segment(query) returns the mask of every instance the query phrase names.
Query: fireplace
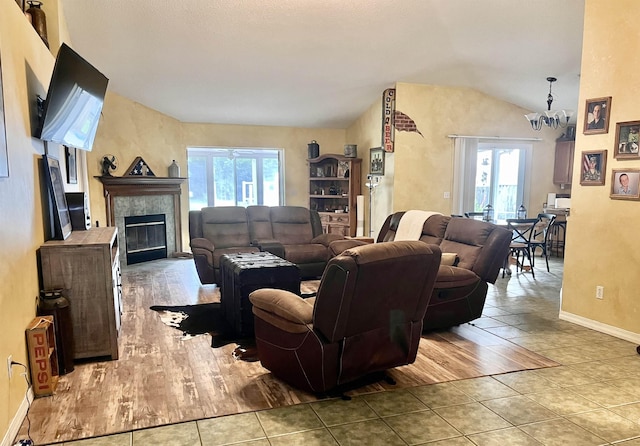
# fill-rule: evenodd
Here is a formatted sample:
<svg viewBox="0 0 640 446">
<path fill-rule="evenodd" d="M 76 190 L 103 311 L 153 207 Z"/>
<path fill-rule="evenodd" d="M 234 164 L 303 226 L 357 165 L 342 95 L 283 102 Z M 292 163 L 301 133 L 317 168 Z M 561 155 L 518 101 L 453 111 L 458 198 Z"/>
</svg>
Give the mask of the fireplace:
<svg viewBox="0 0 640 446">
<path fill-rule="evenodd" d="M 132 264 L 159 259 L 167 257 L 166 219 L 164 214 L 154 214 L 152 215 L 132 216 L 124 217 L 126 248 L 126 256 L 127 264 Z"/>
<path fill-rule="evenodd" d="M 120 177 L 108 176 L 95 177 L 103 183 L 107 215 L 107 226 L 117 226 L 119 236 L 124 239 L 126 235 L 125 217 L 154 215 L 161 214 L 165 216 L 166 253 L 165 257 L 170 257 L 182 251 L 181 214 L 181 185 L 185 178 L 174 178 L 143 176 L 131 176 Z M 120 249 L 120 262 L 124 265 L 130 263 L 127 258 L 126 249 Z"/>
</svg>

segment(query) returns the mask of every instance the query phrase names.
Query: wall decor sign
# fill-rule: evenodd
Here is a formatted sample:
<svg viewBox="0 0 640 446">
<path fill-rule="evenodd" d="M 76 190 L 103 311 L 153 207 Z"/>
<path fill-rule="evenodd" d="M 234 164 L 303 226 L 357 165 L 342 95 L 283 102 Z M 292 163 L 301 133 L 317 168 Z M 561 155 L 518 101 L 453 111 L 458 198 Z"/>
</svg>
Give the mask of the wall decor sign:
<svg viewBox="0 0 640 446">
<path fill-rule="evenodd" d="M 394 126 L 395 104 L 395 97 L 396 89 L 386 89 L 383 94 L 382 126 L 382 147 L 385 152 L 394 152 Z"/>
<path fill-rule="evenodd" d="M 607 154 L 607 150 L 601 150 L 599 151 L 582 151 L 582 166 L 580 182 L 581 185 L 605 185 L 605 178 Z"/>
<path fill-rule="evenodd" d="M 2 81 L 2 71 L 1 60 L 0 62 L 0 177 L 9 177 L 8 158 L 8 150 L 6 136 L 6 128 L 4 106 L 3 84 Z"/>
<path fill-rule="evenodd" d="M 612 177 L 610 199 L 630 200 L 640 200 L 640 169 L 612 169 Z"/>
<path fill-rule="evenodd" d="M 585 116 L 583 134 L 593 134 L 608 133 L 609 123 L 609 119 L 611 111 L 611 96 L 586 100 L 585 109 Z"/>
<path fill-rule="evenodd" d="M 640 121 L 629 121 L 627 122 L 620 122 L 616 124 L 616 140 L 614 150 L 614 158 L 619 159 L 640 159 L 640 154 L 639 147 Z"/>
</svg>

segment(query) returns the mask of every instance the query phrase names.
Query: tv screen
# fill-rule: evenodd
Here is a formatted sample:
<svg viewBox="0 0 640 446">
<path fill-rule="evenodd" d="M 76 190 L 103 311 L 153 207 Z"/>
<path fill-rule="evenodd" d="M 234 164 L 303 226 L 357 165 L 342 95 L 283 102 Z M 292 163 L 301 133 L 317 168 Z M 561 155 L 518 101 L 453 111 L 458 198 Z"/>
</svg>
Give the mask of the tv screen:
<svg viewBox="0 0 640 446">
<path fill-rule="evenodd" d="M 94 140 L 104 100 L 108 79 L 93 66 L 65 44 L 61 45 L 58 53 L 44 106 L 39 128 L 35 137 L 45 140 L 80 149 L 91 150 Z"/>
</svg>

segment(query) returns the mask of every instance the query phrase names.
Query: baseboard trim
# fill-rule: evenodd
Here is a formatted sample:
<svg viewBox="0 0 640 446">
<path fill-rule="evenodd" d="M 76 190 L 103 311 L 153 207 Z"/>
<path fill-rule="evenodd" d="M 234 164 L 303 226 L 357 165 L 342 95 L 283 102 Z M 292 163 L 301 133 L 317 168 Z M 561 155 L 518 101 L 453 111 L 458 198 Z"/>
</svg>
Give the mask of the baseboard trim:
<svg viewBox="0 0 640 446">
<path fill-rule="evenodd" d="M 0 446 L 12 446 L 14 440 L 18 434 L 20 429 L 29 409 L 30 404 L 34 399 L 33 389 L 30 386 L 11 423 L 0 444 Z"/>
<path fill-rule="evenodd" d="M 640 334 L 632 332 L 612 326 L 564 311 L 560 311 L 559 318 L 563 320 L 613 336 L 633 343 L 640 344 Z"/>
</svg>

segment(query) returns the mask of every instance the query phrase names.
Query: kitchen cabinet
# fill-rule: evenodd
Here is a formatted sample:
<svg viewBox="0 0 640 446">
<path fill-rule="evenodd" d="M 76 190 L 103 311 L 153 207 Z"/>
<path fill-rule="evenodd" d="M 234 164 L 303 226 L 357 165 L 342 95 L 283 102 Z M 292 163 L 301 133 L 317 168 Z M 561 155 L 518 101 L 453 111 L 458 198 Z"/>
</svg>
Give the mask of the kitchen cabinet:
<svg viewBox="0 0 640 446">
<path fill-rule="evenodd" d="M 575 140 L 556 140 L 553 182 L 560 185 L 565 184 L 571 184 L 572 180 L 573 167 Z"/>
</svg>

